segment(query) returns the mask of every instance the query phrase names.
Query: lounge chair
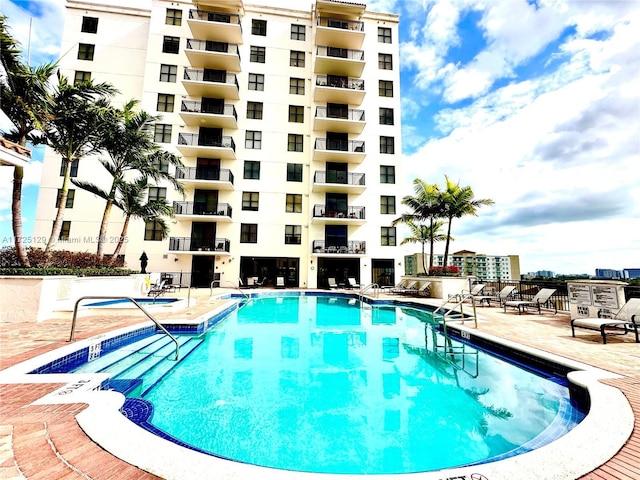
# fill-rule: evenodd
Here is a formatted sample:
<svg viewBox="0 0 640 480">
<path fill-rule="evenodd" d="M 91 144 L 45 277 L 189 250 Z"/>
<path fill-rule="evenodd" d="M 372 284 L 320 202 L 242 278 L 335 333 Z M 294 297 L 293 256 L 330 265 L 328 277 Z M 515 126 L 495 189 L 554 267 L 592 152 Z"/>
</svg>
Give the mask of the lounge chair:
<svg viewBox="0 0 640 480">
<path fill-rule="evenodd" d="M 278 276 L 276 280 L 276 288 L 285 288 L 285 282 L 284 277 L 280 276 Z"/>
<path fill-rule="evenodd" d="M 267 281 L 267 278 L 265 277 L 260 281 L 259 282 L 258 277 L 255 277 L 255 279 L 254 284 L 257 286 L 265 286 Z"/>
<path fill-rule="evenodd" d="M 411 281 L 402 287 L 392 289 L 392 293 L 399 294 L 411 294 L 417 292 L 417 290 L 416 286 L 418 283 L 418 281 Z"/>
<path fill-rule="evenodd" d="M 506 301 L 503 305 L 505 314 L 508 307 L 517 308 L 520 315 L 523 311 L 529 307 L 536 307 L 540 315 L 542 312 L 542 306 L 546 305 L 550 308 L 554 308 L 554 313 L 557 313 L 557 307 L 555 303 L 550 301 L 550 297 L 555 293 L 556 289 L 547 288 L 543 288 L 535 295 L 533 299 L 529 301 L 523 300 L 518 300 Z"/>
<path fill-rule="evenodd" d="M 603 340 L 603 344 L 607 344 L 606 335 L 625 335 L 633 331 L 635 335 L 635 342 L 640 344 L 640 336 L 639 332 L 640 322 L 640 298 L 631 298 L 624 304 L 613 318 L 598 318 L 588 317 L 576 318 L 571 320 L 572 336 L 575 337 L 575 328 L 580 328 L 599 331 Z"/>
<path fill-rule="evenodd" d="M 328 285 L 330 289 L 337 289 L 338 287 L 338 285 L 335 279 L 336 278 L 331 277 L 327 279 L 328 281 Z"/>
<path fill-rule="evenodd" d="M 348 277 L 347 280 L 347 284 L 348 288 L 360 288 L 360 284 L 356 281 L 356 279 L 352 277 Z"/>
<path fill-rule="evenodd" d="M 514 291 L 516 291 L 516 287 L 511 285 L 512 286 L 506 286 L 501 289 L 501 291 L 496 294 L 490 295 L 480 295 L 474 296 L 474 301 L 476 301 L 478 305 L 482 305 L 484 302 L 487 306 L 491 306 L 491 302 L 493 301 L 497 302 L 500 307 L 512 296 Z"/>
<path fill-rule="evenodd" d="M 164 294 L 166 290 L 165 289 L 166 280 L 163 280 L 156 284 L 151 285 L 151 286 L 147 294 L 149 296 L 157 297 Z"/>
<path fill-rule="evenodd" d="M 421 284 L 417 290 L 416 295 L 421 296 L 430 297 L 431 293 L 430 287 L 431 283 L 432 282 L 423 282 L 425 283 Z"/>
</svg>

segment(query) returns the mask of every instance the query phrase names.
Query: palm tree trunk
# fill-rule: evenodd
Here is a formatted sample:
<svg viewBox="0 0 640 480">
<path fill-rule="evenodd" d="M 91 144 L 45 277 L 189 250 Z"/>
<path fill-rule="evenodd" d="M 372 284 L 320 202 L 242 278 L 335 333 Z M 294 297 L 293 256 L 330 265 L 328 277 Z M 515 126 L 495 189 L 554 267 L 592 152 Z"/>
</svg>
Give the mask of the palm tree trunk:
<svg viewBox="0 0 640 480">
<path fill-rule="evenodd" d="M 118 256 L 124 243 L 127 234 L 129 222 L 132 215 L 126 215 L 125 219 L 120 237 L 119 241 L 113 254 L 110 263 L 111 266 L 115 264 Z"/>
<path fill-rule="evenodd" d="M 19 166 L 15 166 L 14 171 L 12 197 L 12 225 L 14 238 L 14 242 L 16 254 L 22 267 L 30 267 L 30 264 L 24 243 L 22 224 L 21 202 L 24 171 L 23 167 Z"/>
<path fill-rule="evenodd" d="M 97 241 L 97 248 L 96 255 L 101 259 L 103 258 L 104 250 L 104 244 L 106 237 L 106 233 L 108 221 L 113 201 L 110 197 L 106 203 L 100 227 L 99 234 Z"/>
<path fill-rule="evenodd" d="M 430 272 L 432 265 L 433 267 L 434 253 L 434 238 L 433 223 L 434 221 L 432 216 L 430 219 L 430 233 L 431 231 L 430 240 L 430 247 L 429 266 L 429 270 Z"/>
<path fill-rule="evenodd" d="M 45 266 L 49 264 L 50 251 L 57 241 L 59 237 L 62 225 L 70 181 L 71 161 L 67 158 L 63 158 L 64 170 L 64 178 L 59 201 L 58 209 L 52 228 L 50 236 L 44 251 L 45 257 Z"/>
<path fill-rule="evenodd" d="M 448 257 L 449 245 L 450 243 L 452 218 L 448 218 L 448 224 L 446 240 L 445 247 L 443 262 L 443 270 L 447 265 Z"/>
</svg>

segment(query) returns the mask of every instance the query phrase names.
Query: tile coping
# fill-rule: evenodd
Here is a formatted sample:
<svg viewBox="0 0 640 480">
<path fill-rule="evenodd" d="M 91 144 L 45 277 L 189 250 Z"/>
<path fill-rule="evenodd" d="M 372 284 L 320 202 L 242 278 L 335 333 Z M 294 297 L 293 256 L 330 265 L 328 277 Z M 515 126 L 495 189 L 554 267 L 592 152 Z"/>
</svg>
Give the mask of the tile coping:
<svg viewBox="0 0 640 480">
<path fill-rule="evenodd" d="M 276 475 L 281 480 L 318 480 L 322 479 L 343 480 L 354 478 L 350 475 L 324 474 L 279 470 L 236 462 L 201 453 L 160 438 L 129 420 L 119 412 L 126 398 L 119 392 L 99 389 L 109 374 L 27 374 L 44 364 L 73 353 L 109 336 L 101 334 L 57 349 L 0 371 L 0 384 L 61 382 L 65 384 L 38 400 L 33 404 L 57 404 L 84 403 L 89 406 L 76 416 L 79 425 L 94 442 L 115 456 L 146 471 L 167 479 L 183 480 L 195 478 L 205 478 L 215 471 L 219 480 L 265 478 Z M 577 478 L 590 472 L 614 456 L 631 436 L 634 422 L 633 412 L 627 398 L 616 388 L 603 384 L 599 380 L 609 378 L 621 378 L 617 374 L 478 331 L 456 322 L 449 326 L 512 349 L 562 365 L 571 370 L 567 376 L 570 381 L 588 391 L 591 407 L 584 420 L 568 433 L 556 440 L 538 449 L 499 461 L 471 466 L 444 469 L 436 471 L 391 475 L 358 475 L 360 479 L 391 480 L 442 480 L 446 478 L 482 478 L 497 480 L 518 478 L 527 471 L 529 478 Z M 214 317 L 223 315 L 237 302 L 229 302 L 199 317 L 161 322 L 167 324 L 199 325 Z M 111 334 L 124 335 L 153 324 L 149 322 L 116 330 Z M 220 298 L 232 298 L 228 295 Z"/>
</svg>

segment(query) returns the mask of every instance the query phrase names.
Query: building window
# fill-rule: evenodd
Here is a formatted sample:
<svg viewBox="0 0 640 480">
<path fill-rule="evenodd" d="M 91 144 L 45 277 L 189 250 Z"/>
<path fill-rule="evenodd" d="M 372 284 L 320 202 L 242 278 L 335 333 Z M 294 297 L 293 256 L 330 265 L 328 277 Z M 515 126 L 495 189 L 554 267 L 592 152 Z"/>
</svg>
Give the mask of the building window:
<svg viewBox="0 0 640 480">
<path fill-rule="evenodd" d="M 247 110 L 246 115 L 248 119 L 257 119 L 261 120 L 263 117 L 263 102 L 253 102 L 249 101 L 247 104 Z"/>
<path fill-rule="evenodd" d="M 379 61 L 378 59 L 379 69 L 387 70 L 391 70 L 393 69 L 392 62 L 392 55 L 390 54 L 385 54 L 379 53 L 378 55 Z"/>
<path fill-rule="evenodd" d="M 286 194 L 286 212 L 293 213 L 302 213 L 302 194 Z"/>
<path fill-rule="evenodd" d="M 165 24 L 169 25 L 173 25 L 180 26 L 182 23 L 182 10 L 176 9 L 171 9 L 167 8 L 166 13 Z"/>
<path fill-rule="evenodd" d="M 394 137 L 381 136 L 380 139 L 380 153 L 385 154 L 394 154 Z"/>
<path fill-rule="evenodd" d="M 261 149 L 262 131 L 246 131 L 245 138 L 245 148 L 250 149 Z"/>
<path fill-rule="evenodd" d="M 298 182 L 302 182 L 303 178 L 303 164 L 289 163 L 287 165 L 287 181 Z"/>
<path fill-rule="evenodd" d="M 148 202 L 166 200 L 166 196 L 167 190 L 165 187 L 149 187 L 148 190 Z"/>
<path fill-rule="evenodd" d="M 248 160 L 244 162 L 244 170 L 243 179 L 260 179 L 260 161 L 248 161 Z"/>
<path fill-rule="evenodd" d="M 304 25 L 292 24 L 291 27 L 291 34 L 290 38 L 293 40 L 300 40 L 304 41 L 306 38 L 306 28 Z"/>
<path fill-rule="evenodd" d="M 296 123 L 303 123 L 304 121 L 304 107 L 302 106 L 290 105 L 289 108 L 289 122 Z"/>
<path fill-rule="evenodd" d="M 381 246 L 396 246 L 396 227 L 381 227 Z"/>
<path fill-rule="evenodd" d="M 249 75 L 248 88 L 250 90 L 264 91 L 264 75 L 262 74 L 256 74 L 250 73 Z"/>
<path fill-rule="evenodd" d="M 299 225 L 285 225 L 285 244 L 301 244 L 301 239 L 302 227 Z"/>
<path fill-rule="evenodd" d="M 74 78 L 74 85 L 80 83 L 87 82 L 91 80 L 91 72 L 83 71 L 75 71 Z"/>
<path fill-rule="evenodd" d="M 386 166 L 382 165 L 380 168 L 380 183 L 385 184 L 395 184 L 395 166 Z"/>
<path fill-rule="evenodd" d="M 166 53 L 177 54 L 179 53 L 180 38 L 173 36 L 163 36 L 163 43 L 162 52 Z"/>
<path fill-rule="evenodd" d="M 98 25 L 98 18 L 94 17 L 91 17 L 83 16 L 81 30 L 81 32 L 89 33 L 93 33 L 93 34 L 97 33 Z"/>
<path fill-rule="evenodd" d="M 165 160 L 164 160 L 159 156 L 155 156 L 155 158 L 152 158 L 151 162 L 151 166 L 159 171 L 164 173 L 168 173 L 169 169 L 169 162 Z"/>
<path fill-rule="evenodd" d="M 71 162 L 70 169 L 70 177 L 77 177 L 78 171 L 79 160 L 74 160 Z M 65 172 L 65 161 L 61 159 L 60 176 L 64 176 Z"/>
<path fill-rule="evenodd" d="M 173 112 L 174 108 L 175 96 L 170 94 L 158 94 L 157 105 L 157 111 L 166 112 Z"/>
<path fill-rule="evenodd" d="M 71 222 L 69 221 L 63 221 L 58 239 L 59 240 L 66 241 L 64 240 L 69 240 L 70 236 L 70 232 Z"/>
<path fill-rule="evenodd" d="M 290 66 L 295 67 L 304 67 L 305 65 L 305 52 L 301 51 L 291 51 L 290 54 Z"/>
<path fill-rule="evenodd" d="M 305 80 L 301 78 L 292 78 L 294 77 L 290 78 L 290 94 L 303 95 L 305 94 Z"/>
<path fill-rule="evenodd" d="M 70 209 L 68 208 L 73 208 L 74 201 L 75 197 L 75 190 L 70 188 L 67 192 L 67 198 L 65 204 L 65 208 Z M 60 204 L 60 201 L 62 193 L 62 189 L 58 189 L 57 194 L 56 204 L 56 208 L 59 208 Z"/>
<path fill-rule="evenodd" d="M 392 108 L 380 108 L 379 111 L 379 121 L 381 125 L 393 125 L 394 123 L 394 112 Z"/>
<path fill-rule="evenodd" d="M 152 220 L 145 221 L 145 226 L 144 241 L 161 241 L 163 238 L 163 233 L 165 229 L 162 224 L 158 221 Z"/>
<path fill-rule="evenodd" d="M 303 135 L 297 134 L 288 134 L 288 151 L 299 152 L 303 152 Z"/>
<path fill-rule="evenodd" d="M 379 80 L 379 96 L 384 97 L 393 97 L 393 82 L 391 81 L 383 80 Z"/>
<path fill-rule="evenodd" d="M 173 65 L 161 64 L 160 71 L 160 76 L 159 80 L 162 82 L 168 82 L 175 83 L 177 78 L 177 66 Z"/>
<path fill-rule="evenodd" d="M 93 61 L 94 57 L 95 45 L 91 44 L 86 44 L 80 43 L 78 49 L 78 54 L 77 58 L 81 60 Z"/>
<path fill-rule="evenodd" d="M 396 214 L 396 207 L 395 196 L 380 196 L 380 214 Z"/>
<path fill-rule="evenodd" d="M 261 20 L 253 19 L 252 22 L 252 35 L 266 36 L 267 34 L 267 24 L 266 20 Z"/>
<path fill-rule="evenodd" d="M 160 143 L 171 143 L 172 125 L 164 124 L 154 124 L 154 141 Z"/>
<path fill-rule="evenodd" d="M 265 51 L 266 51 L 265 47 L 254 46 L 250 46 L 250 62 L 263 63 L 265 63 Z"/>
<path fill-rule="evenodd" d="M 385 27 L 378 27 L 378 42 L 381 43 L 386 43 L 388 44 L 392 43 L 392 32 L 391 28 Z"/>
<path fill-rule="evenodd" d="M 241 228 L 240 241 L 242 243 L 257 243 L 257 224 L 241 224 Z"/>
<path fill-rule="evenodd" d="M 254 211 L 258 211 L 259 207 L 259 192 L 243 192 L 242 197 L 242 210 Z"/>
</svg>

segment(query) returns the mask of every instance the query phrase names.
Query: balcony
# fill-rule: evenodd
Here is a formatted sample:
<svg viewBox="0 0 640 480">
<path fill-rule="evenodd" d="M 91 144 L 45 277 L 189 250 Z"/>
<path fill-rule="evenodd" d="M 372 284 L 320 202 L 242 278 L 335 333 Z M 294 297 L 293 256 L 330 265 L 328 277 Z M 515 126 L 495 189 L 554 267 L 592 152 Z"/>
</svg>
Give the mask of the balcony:
<svg viewBox="0 0 640 480">
<path fill-rule="evenodd" d="M 330 75 L 316 75 L 316 87 L 314 93 L 314 100 L 318 102 L 329 103 L 341 103 L 355 105 L 360 105 L 364 99 L 365 93 L 365 85 L 364 80 L 357 78 L 353 78 Z"/>
<path fill-rule="evenodd" d="M 332 140 L 325 138 L 315 138 L 313 158 L 316 161 L 341 161 L 351 163 L 361 163 L 364 159 L 366 155 L 365 150 L 365 142 L 357 140 L 348 140 L 344 141 L 338 140 Z"/>
<path fill-rule="evenodd" d="M 232 212 L 232 208 L 229 204 L 223 203 L 219 203 L 214 206 L 207 205 L 206 202 L 173 201 L 173 206 L 174 216 L 182 218 L 189 218 L 201 222 L 205 221 L 218 222 L 231 222 Z"/>
<path fill-rule="evenodd" d="M 230 169 L 223 169 L 207 167 L 178 167 L 175 174 L 175 178 L 180 181 L 183 185 L 203 189 L 230 190 L 234 190 L 234 176 Z"/>
<path fill-rule="evenodd" d="M 240 57 L 238 45 L 229 43 L 195 39 L 187 39 L 185 52 L 189 60 L 191 66 L 197 68 L 206 68 L 223 70 L 240 71 Z"/>
<path fill-rule="evenodd" d="M 218 238 L 206 240 L 188 237 L 169 237 L 169 252 L 174 254 L 187 253 L 197 255 L 211 255 L 212 253 L 216 255 L 228 255 L 230 251 L 230 243 L 229 239 L 223 238 Z"/>
<path fill-rule="evenodd" d="M 314 130 L 361 134 L 365 125 L 365 110 L 351 109 L 322 106 L 317 106 L 314 119 Z"/>
<path fill-rule="evenodd" d="M 362 193 L 365 189 L 365 173 L 338 172 L 334 171 L 316 171 L 314 175 L 313 192 L 346 193 Z"/>
<path fill-rule="evenodd" d="M 317 255 L 322 254 L 349 255 L 366 255 L 366 241 L 347 241 L 347 245 L 333 245 L 330 243 L 323 240 L 314 240 L 312 246 L 313 254 Z"/>
<path fill-rule="evenodd" d="M 364 56 L 364 51 L 345 48 L 341 48 L 322 45 L 317 47 L 315 63 L 315 73 L 322 74 L 328 74 L 343 75 L 349 77 L 361 77 L 365 65 Z"/>
<path fill-rule="evenodd" d="M 236 159 L 236 148 L 234 140 L 231 136 L 223 136 L 218 139 L 213 139 L 205 137 L 200 138 L 200 134 L 190 133 L 180 133 L 178 137 L 178 142 L 177 149 L 185 156 L 205 156 L 209 158 L 232 159 Z"/>
<path fill-rule="evenodd" d="M 335 224 L 351 224 L 360 225 L 366 223 L 365 206 L 349 206 L 342 209 L 329 210 L 326 205 L 314 205 L 312 223 Z"/>
<path fill-rule="evenodd" d="M 188 24 L 194 37 L 209 40 L 226 41 L 239 44 L 242 44 L 242 28 L 239 15 L 211 10 L 189 9 Z"/>
<path fill-rule="evenodd" d="M 239 85 L 235 74 L 217 70 L 185 68 L 182 82 L 188 94 L 193 97 L 207 97 L 233 99 L 239 99 Z"/>
<path fill-rule="evenodd" d="M 237 113 L 234 105 L 230 104 L 218 105 L 220 104 L 211 104 L 204 101 L 198 101 L 182 100 L 180 114 L 186 125 L 237 129 Z"/>
<path fill-rule="evenodd" d="M 364 22 L 324 16 L 317 17 L 316 39 L 316 43 L 319 44 L 351 49 L 357 49 L 361 48 L 365 36 L 364 29 Z"/>
</svg>

